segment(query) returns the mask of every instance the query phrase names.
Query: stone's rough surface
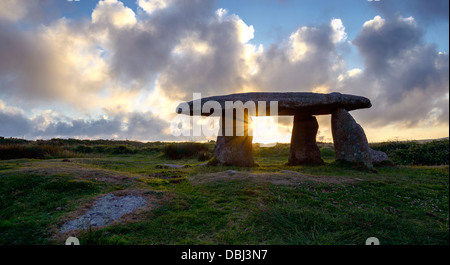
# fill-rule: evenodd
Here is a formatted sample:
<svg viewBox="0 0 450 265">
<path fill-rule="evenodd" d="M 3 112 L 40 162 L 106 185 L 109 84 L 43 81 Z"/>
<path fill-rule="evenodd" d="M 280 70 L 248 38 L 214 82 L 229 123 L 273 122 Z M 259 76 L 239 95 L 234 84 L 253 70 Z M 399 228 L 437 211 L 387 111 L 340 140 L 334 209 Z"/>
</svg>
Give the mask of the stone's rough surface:
<svg viewBox="0 0 450 265">
<path fill-rule="evenodd" d="M 221 126 L 219 130 L 222 134 L 217 137 L 217 139 L 214 151 L 214 157 L 220 164 L 225 165 L 230 165 L 247 167 L 251 167 L 255 165 L 253 155 L 253 149 L 252 145 L 253 137 L 248 135 L 248 116 L 244 116 L 244 136 L 225 136 L 225 126 L 226 122 L 224 118 L 221 118 L 220 123 Z M 236 135 L 236 123 L 233 123 L 233 134 Z"/>
<path fill-rule="evenodd" d="M 289 159 L 287 164 L 292 166 L 296 165 L 309 164 L 322 164 L 321 154 L 316 142 L 316 136 L 319 128 L 318 123 L 316 118 L 312 116 L 306 116 L 296 115 L 294 118 L 294 122 L 291 140 L 290 152 Z"/>
<path fill-rule="evenodd" d="M 141 207 L 146 206 L 146 200 L 145 198 L 133 195 L 125 196 L 116 196 L 112 194 L 108 194 L 97 201 L 94 207 L 89 211 L 85 214 L 79 218 L 68 222 L 64 224 L 61 228 L 60 232 L 63 233 L 74 230 L 80 229 L 84 229 L 89 228 L 89 226 L 95 227 L 99 227 L 107 225 L 116 220 L 120 218 L 124 215 L 133 211 Z"/>
<path fill-rule="evenodd" d="M 175 111 L 179 114 L 208 116 L 213 115 L 221 117 L 221 126 L 214 151 L 215 162 L 223 165 L 246 166 L 254 166 L 252 147 L 252 135 L 249 131 L 248 116 L 271 115 L 295 115 L 289 160 L 287 164 L 292 165 L 323 163 L 316 141 L 316 136 L 318 129 L 317 119 L 312 115 L 321 115 L 332 114 L 332 126 L 335 149 L 335 156 L 337 160 L 344 160 L 362 164 L 371 169 L 373 156 L 374 161 L 383 161 L 387 159 L 387 155 L 370 149 L 363 129 L 357 124 L 348 111 L 371 107 L 371 101 L 365 97 L 336 93 L 324 94 L 303 92 L 279 93 L 258 92 L 254 93 L 243 93 L 197 99 L 193 101 L 180 104 Z M 233 123 L 232 134 L 228 126 L 227 134 L 224 129 L 225 125 L 224 118 L 227 113 L 235 113 L 233 117 L 234 121 L 239 120 L 244 114 L 244 135 L 237 133 L 237 125 Z M 270 108 L 274 101 L 276 110 Z"/>
<path fill-rule="evenodd" d="M 336 109 L 332 115 L 332 133 L 334 142 L 335 156 L 336 160 L 343 160 L 355 163 L 362 164 L 371 170 L 373 168 L 370 149 L 366 136 L 362 128 L 345 109 Z"/>
<path fill-rule="evenodd" d="M 214 151 L 214 157 L 223 165 L 230 165 L 247 167 L 251 167 L 255 165 L 253 157 L 252 143 L 253 137 L 249 136 L 218 136 Z"/>
<path fill-rule="evenodd" d="M 254 93 L 248 93 L 234 94 L 223 96 L 216 96 L 199 99 L 197 105 L 201 107 L 206 106 L 212 106 L 212 104 L 206 104 L 209 101 L 214 101 L 218 102 L 224 111 L 226 108 L 225 102 L 229 101 L 233 102 L 240 101 L 243 103 L 249 102 L 254 102 L 257 108 L 259 102 L 266 102 L 266 110 L 265 115 L 269 114 L 270 101 L 278 101 L 278 115 L 295 115 L 299 114 L 312 115 L 319 115 L 332 114 L 335 109 L 342 108 L 348 111 L 358 109 L 371 107 L 371 103 L 369 99 L 359 96 L 336 93 L 325 94 L 302 92 L 288 92 L 284 93 L 276 92 L 256 92 Z M 194 115 L 194 101 L 187 102 L 190 112 L 183 112 L 182 104 L 178 105 L 176 112 L 179 114 Z M 259 110 L 256 110 L 255 116 L 257 116 Z M 200 114 L 204 116 L 208 116 L 211 114 Z M 220 115 L 223 113 L 216 113 L 216 115 Z"/>
<path fill-rule="evenodd" d="M 381 151 L 377 151 L 370 148 L 370 152 L 372 160 L 372 163 L 377 164 L 381 163 L 385 161 L 389 161 L 387 154 Z"/>
</svg>

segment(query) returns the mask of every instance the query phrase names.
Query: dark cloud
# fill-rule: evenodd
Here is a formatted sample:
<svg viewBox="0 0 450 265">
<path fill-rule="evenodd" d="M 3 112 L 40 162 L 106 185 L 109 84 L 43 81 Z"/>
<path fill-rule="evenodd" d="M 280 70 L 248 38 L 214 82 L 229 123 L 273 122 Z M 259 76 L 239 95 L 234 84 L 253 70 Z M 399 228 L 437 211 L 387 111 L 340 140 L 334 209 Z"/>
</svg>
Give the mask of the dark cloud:
<svg viewBox="0 0 450 265">
<path fill-rule="evenodd" d="M 33 31 L 21 31 L 9 23 L 0 23 L 0 59 L 0 81 L 1 85 L 0 90 L 2 98 L 23 106 L 27 106 L 59 102 L 69 103 L 76 107 L 89 106 L 95 94 L 110 80 L 105 78 L 91 78 L 88 74 L 97 71 L 101 73 L 101 57 L 95 49 L 96 45 L 86 29 L 86 22 L 79 22 L 73 23 L 64 19 L 55 22 L 51 28 L 43 26 Z"/>
<path fill-rule="evenodd" d="M 346 78 L 339 84 L 342 90 L 350 93 L 361 94 L 368 97 L 372 100 L 373 108 L 369 111 L 362 111 L 359 115 L 365 123 L 374 126 L 382 126 L 393 123 L 399 123 L 405 126 L 411 127 L 430 120 L 434 114 L 435 123 L 448 124 L 448 111 L 442 104 L 448 104 L 449 78 L 449 57 L 447 53 L 440 53 L 434 45 L 423 43 L 423 32 L 419 30 L 413 20 L 396 17 L 397 18 L 383 20 L 379 18 L 375 19 L 364 27 L 353 42 L 365 60 L 365 68 L 361 74 Z"/>
<path fill-rule="evenodd" d="M 144 140 L 150 140 L 155 141 L 168 138 L 172 137 L 164 132 L 169 127 L 169 123 L 158 118 L 151 113 L 135 113 L 137 112 L 129 114 L 127 125 L 125 130 L 120 131 L 120 138 Z"/>
<path fill-rule="evenodd" d="M 157 75 L 168 65 L 171 54 L 174 47 L 179 44 L 180 39 L 189 35 L 195 28 L 207 23 L 213 13 L 214 1 L 194 0 L 196 1 L 185 1 L 175 0 L 170 7 L 158 11 L 146 16 L 141 16 L 140 25 L 136 27 L 124 28 L 119 29 L 115 28 L 110 28 L 110 44 L 112 49 L 111 72 L 111 76 L 119 76 L 124 83 L 136 82 L 142 87 L 152 82 Z"/>
<path fill-rule="evenodd" d="M 390 60 L 404 56 L 410 49 L 419 44 L 423 35 L 421 29 L 417 27 L 414 21 L 401 18 L 401 17 L 387 21 L 380 17 L 375 17 L 370 23 L 366 23 L 366 25 L 352 42 L 363 56 L 365 60 L 365 66 L 368 71 L 381 74 L 385 74 Z"/>
<path fill-rule="evenodd" d="M 21 137 L 28 136 L 32 129 L 32 125 L 29 119 L 24 116 L 23 114 L 19 113 L 11 112 L 7 112 L 1 109 L 0 110 L 0 136 Z"/>
<path fill-rule="evenodd" d="M 58 92 L 53 90 L 50 86 L 45 85 L 50 73 L 47 72 L 45 64 L 49 64 L 44 52 L 40 43 L 31 36 L 17 30 L 9 24 L 0 22 L 0 41 L 3 45 L 0 45 L 0 58 L 2 58 L 0 65 L 0 79 L 2 83 L 0 90 L 4 96 L 9 95 L 15 98 L 53 97 L 53 94 Z"/>
<path fill-rule="evenodd" d="M 408 7 L 412 10 L 416 11 L 418 16 L 421 20 L 428 21 L 442 20 L 448 22 L 449 18 L 449 0 L 437 0 L 429 1 L 415 0 L 412 4 L 408 4 Z"/>
<path fill-rule="evenodd" d="M 439 53 L 435 45 L 424 42 L 424 24 L 448 18 L 448 1 L 411 1 L 411 7 L 406 6 L 407 1 L 402 2 L 403 10 L 412 10 L 404 16 L 396 11 L 397 1 L 382 0 L 379 5 L 385 15 L 366 23 L 352 43 L 345 42 L 343 28 L 339 23 L 298 28 L 289 38 L 265 48 L 252 45 L 249 41 L 253 34 L 253 28 L 235 15 L 227 14 L 225 10 L 215 10 L 215 2 L 208 0 L 172 0 L 169 6 L 147 13 L 140 9 L 136 14 L 118 1 L 103 2 L 92 21 L 59 19 L 26 31 L 17 25 L 17 19 L 38 7 L 29 0 L 19 16 L 7 16 L 0 11 L 0 97 L 11 106 L 19 106 L 28 111 L 35 106 L 50 103 L 96 111 L 103 109 L 119 109 L 107 119 L 36 117 L 29 119 L 22 112 L 0 109 L 0 133 L 5 136 L 56 137 L 120 138 L 143 140 L 191 140 L 195 138 L 175 138 L 167 134 L 168 121 L 162 120 L 168 110 L 162 109 L 157 113 L 129 111 L 133 106 L 119 108 L 127 95 L 131 101 L 157 87 L 155 98 L 166 97 L 162 102 L 173 100 L 190 100 L 193 92 L 201 92 L 203 96 L 249 91 L 337 91 L 370 97 L 373 109 L 355 112 L 355 116 L 365 125 L 380 126 L 395 123 L 411 126 L 427 123 L 448 123 L 448 86 L 449 57 L 447 53 Z M 346 73 L 345 63 L 342 58 L 342 52 L 354 45 L 364 61 L 364 69 Z M 423 11 L 416 19 L 404 17 L 414 14 L 413 6 Z M 282 119 L 282 126 L 293 123 Z"/>
<path fill-rule="evenodd" d="M 79 119 L 77 120 L 73 120 L 69 122 L 60 121 L 51 123 L 42 131 L 38 130 L 34 132 L 34 135 L 46 138 L 61 137 L 76 137 L 99 138 L 104 138 L 111 139 L 114 134 L 120 131 L 121 122 L 117 119 L 108 120 L 104 119 L 94 120 L 85 120 Z"/>
<path fill-rule="evenodd" d="M 171 96 L 175 94 L 184 95 L 186 100 L 195 92 L 201 92 L 203 96 L 232 93 L 251 90 L 260 91 L 311 91 L 319 87 L 331 86 L 333 77 L 339 69 L 340 58 L 336 50 L 336 45 L 333 41 L 334 30 L 329 24 L 318 27 L 304 27 L 292 34 L 291 38 L 277 45 L 273 45 L 266 50 L 240 42 L 239 37 L 247 25 L 243 26 L 237 17 L 228 17 L 224 19 L 216 19 L 192 32 L 191 36 L 195 36 L 201 41 L 205 42 L 210 48 L 206 54 L 192 52 L 179 56 L 173 56 L 168 66 L 163 72 L 159 80 L 162 88 L 167 89 Z"/>
<path fill-rule="evenodd" d="M 375 3 L 374 2 L 370 3 L 381 12 L 384 17 L 391 18 L 401 15 L 405 17 L 412 16 L 418 20 L 422 24 L 430 24 L 439 21 L 448 22 L 449 18 L 449 0 L 435 0 L 431 1 L 421 0 L 406 0 L 402 1 L 396 0 L 383 0 Z"/>
<path fill-rule="evenodd" d="M 243 76 L 247 71 L 243 56 L 244 47 L 239 39 L 240 29 L 237 27 L 236 18 L 225 21 L 214 20 L 206 25 L 202 25 L 191 32 L 190 36 L 200 41 L 204 42 L 208 50 L 205 54 L 189 50 L 189 48 L 195 49 L 195 47 L 187 47 L 187 50 L 180 51 L 182 54 L 172 56 L 170 62 L 161 74 L 160 85 L 164 92 L 168 95 L 174 96 L 179 95 L 191 97 L 193 92 L 200 92 L 205 96 L 216 94 L 224 94 L 239 91 L 244 88 L 245 80 Z"/>
<path fill-rule="evenodd" d="M 109 119 L 102 118 L 94 120 L 85 120 L 81 119 L 69 121 L 60 121 L 51 123 L 43 130 L 37 130 L 34 132 L 34 136 L 47 138 L 58 137 L 75 137 L 114 139 L 112 138 L 125 139 L 130 139 L 147 141 L 148 140 L 160 140 L 170 137 L 169 135 L 165 135 L 165 129 L 168 128 L 168 123 L 159 119 L 150 113 L 138 113 L 134 112 L 113 117 Z"/>
<path fill-rule="evenodd" d="M 290 40 L 278 45 L 273 45 L 263 54 L 258 59 L 259 73 L 253 78 L 256 90 L 271 91 L 311 91 L 320 86 L 330 86 L 332 77 L 335 73 L 333 69 L 334 65 L 339 62 L 339 57 L 336 51 L 336 47 L 332 40 L 333 31 L 329 24 L 316 28 L 310 27 L 306 27 L 299 29 L 292 35 Z M 296 60 L 296 56 L 301 57 Z"/>
<path fill-rule="evenodd" d="M 116 138 L 121 139 L 129 139 L 147 141 L 151 140 L 155 141 L 165 139 L 180 140 L 167 134 L 166 129 L 169 128 L 169 123 L 158 118 L 151 113 L 140 113 L 134 112 L 117 116 L 107 119 L 103 118 L 95 119 L 84 119 L 47 121 L 45 117 L 39 116 L 30 119 L 19 113 L 0 110 L 0 124 L 4 124 L 0 128 L 0 136 L 9 137 L 41 138 L 48 139 L 58 137 L 75 137 L 99 139 L 112 139 Z M 44 126 L 46 128 L 41 128 L 44 123 L 49 123 Z"/>
</svg>

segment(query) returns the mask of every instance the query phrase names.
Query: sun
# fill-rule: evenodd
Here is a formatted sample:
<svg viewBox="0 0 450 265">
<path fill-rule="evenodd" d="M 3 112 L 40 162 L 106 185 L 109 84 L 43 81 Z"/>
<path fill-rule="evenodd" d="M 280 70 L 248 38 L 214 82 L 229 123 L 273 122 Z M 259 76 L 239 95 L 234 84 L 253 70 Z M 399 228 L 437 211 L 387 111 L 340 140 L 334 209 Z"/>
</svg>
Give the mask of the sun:
<svg viewBox="0 0 450 265">
<path fill-rule="evenodd" d="M 276 143 L 289 143 L 291 139 L 291 134 L 289 133 L 290 129 L 278 123 L 276 117 L 252 117 L 253 139 L 253 143 L 260 143 L 266 145 Z"/>
</svg>

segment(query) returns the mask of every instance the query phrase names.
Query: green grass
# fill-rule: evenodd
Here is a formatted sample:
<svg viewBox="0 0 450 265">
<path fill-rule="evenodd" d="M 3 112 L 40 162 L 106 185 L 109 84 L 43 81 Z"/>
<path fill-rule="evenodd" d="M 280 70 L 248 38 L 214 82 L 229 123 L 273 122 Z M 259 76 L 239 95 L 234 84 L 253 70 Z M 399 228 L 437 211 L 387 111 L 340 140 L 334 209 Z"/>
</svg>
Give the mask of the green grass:
<svg viewBox="0 0 450 265">
<path fill-rule="evenodd" d="M 50 225 L 54 224 L 58 217 L 67 210 L 73 210 L 77 206 L 73 203 L 84 196 L 91 196 L 99 193 L 100 188 L 100 184 L 88 182 L 75 182 L 70 177 L 57 175 L 51 176 L 30 175 L 16 174 L 8 174 L 0 173 L 0 244 L 47 244 L 49 235 L 47 229 Z M 66 209 L 65 211 L 57 211 L 58 207 Z"/>
<path fill-rule="evenodd" d="M 80 143 L 75 141 L 73 145 L 63 144 L 61 148 L 91 147 L 92 153 L 80 153 L 64 165 L 61 159 L 25 159 L 0 161 L 0 244 L 63 244 L 54 238 L 54 228 L 59 226 L 67 214 L 77 209 L 96 196 L 116 190 L 139 189 L 146 190 L 146 194 L 161 198 L 171 193 L 169 200 L 162 201 L 159 205 L 135 222 L 118 224 L 100 229 L 89 230 L 76 234 L 82 244 L 120 245 L 126 244 L 218 244 L 243 245 L 247 244 L 362 245 L 368 237 L 378 237 L 382 244 L 449 245 L 449 166 L 420 166 L 404 165 L 376 167 L 378 173 L 356 170 L 352 166 L 335 163 L 333 149 L 328 145 L 319 146 L 326 165 L 285 167 L 289 151 L 289 145 L 279 145 L 267 149 L 254 146 L 255 161 L 261 166 L 255 169 L 222 166 L 204 167 L 195 155 L 171 161 L 163 152 L 164 144 L 158 143 L 137 145 L 122 143 L 116 146 L 126 146 L 134 152 L 96 152 L 101 149 L 110 151 L 114 146 L 107 142 L 100 142 L 96 145 L 89 142 Z M 296 171 L 306 175 L 339 177 L 359 180 L 348 183 L 305 182 L 295 185 L 275 185 L 270 183 L 246 180 L 217 181 L 196 185 L 190 183 L 197 176 L 227 170 L 258 173 L 278 172 L 282 170 Z M 124 183 L 107 183 L 76 176 L 76 170 L 61 174 L 43 173 L 42 169 L 54 168 L 54 165 L 124 174 L 138 177 L 135 181 Z M 160 164 L 182 164 L 190 167 L 179 169 L 160 168 Z M 169 182 L 174 176 L 182 181 L 174 183 Z"/>
<path fill-rule="evenodd" d="M 368 237 L 374 236 L 379 238 L 383 244 L 411 244 L 415 245 L 430 244 L 448 244 L 448 169 L 410 168 L 380 168 L 380 175 L 355 175 L 368 180 L 356 185 L 334 185 L 311 183 L 295 186 L 278 186 L 267 184 L 257 184 L 244 181 L 219 182 L 193 187 L 187 183 L 180 185 L 161 185 L 158 189 L 174 191 L 180 196 L 150 213 L 146 220 L 138 223 L 120 225 L 95 231 L 94 235 L 87 233 L 80 235 L 82 242 L 93 244 L 113 244 L 116 238 L 125 238 L 127 244 L 277 244 L 357 244 L 362 245 Z"/>
<path fill-rule="evenodd" d="M 448 244 L 448 200 L 448 183 L 441 179 L 440 172 L 435 172 L 438 176 L 438 181 L 444 185 L 425 185 L 421 183 L 423 179 L 417 176 L 415 180 L 411 178 L 405 178 L 401 180 L 386 177 L 381 180 L 367 181 L 355 186 L 335 185 L 310 185 L 295 187 L 274 187 L 271 192 L 277 195 L 277 199 L 268 204 L 268 208 L 262 215 L 264 222 L 275 228 L 271 236 L 275 239 L 273 243 L 302 244 L 363 244 L 368 237 L 374 236 L 380 238 L 383 244 Z M 438 213 L 435 217 L 427 215 L 427 213 Z M 383 169 L 388 176 L 393 173 Z M 436 183 L 428 179 L 426 182 Z"/>
</svg>

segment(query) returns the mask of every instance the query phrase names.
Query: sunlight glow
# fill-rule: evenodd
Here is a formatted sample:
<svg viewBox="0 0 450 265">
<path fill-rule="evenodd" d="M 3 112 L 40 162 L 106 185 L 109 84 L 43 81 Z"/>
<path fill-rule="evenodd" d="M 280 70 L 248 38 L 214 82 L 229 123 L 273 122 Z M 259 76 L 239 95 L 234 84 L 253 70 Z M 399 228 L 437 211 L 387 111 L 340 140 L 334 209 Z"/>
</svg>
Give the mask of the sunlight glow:
<svg viewBox="0 0 450 265">
<path fill-rule="evenodd" d="M 278 143 L 289 143 L 291 139 L 291 134 L 282 129 L 286 127 L 276 122 L 274 118 L 270 117 L 252 117 L 253 121 L 253 143 L 261 143 L 265 144 Z"/>
</svg>

